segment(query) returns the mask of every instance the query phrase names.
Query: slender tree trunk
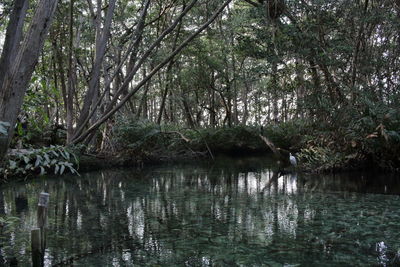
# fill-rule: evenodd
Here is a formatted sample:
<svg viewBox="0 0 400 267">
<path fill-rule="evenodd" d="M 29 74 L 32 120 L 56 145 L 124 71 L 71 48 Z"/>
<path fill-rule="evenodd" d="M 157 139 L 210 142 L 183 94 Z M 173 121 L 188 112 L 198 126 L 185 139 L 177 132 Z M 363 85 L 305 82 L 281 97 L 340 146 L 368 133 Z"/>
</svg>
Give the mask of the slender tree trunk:
<svg viewBox="0 0 400 267">
<path fill-rule="evenodd" d="M 169 91 L 169 89 L 172 84 L 172 68 L 175 61 L 173 59 L 168 63 L 166 71 L 166 81 L 164 90 L 161 98 L 161 102 L 159 112 L 157 119 L 157 124 L 160 124 L 162 119 L 163 114 L 164 114 L 166 118 L 168 116 L 167 112 L 165 108 L 167 98 Z M 182 21 L 179 21 L 178 27 L 173 41 L 172 50 L 173 52 L 176 48 L 178 39 L 180 34 L 182 23 Z M 185 10 L 186 6 L 184 5 L 183 4 L 183 8 L 182 13 L 184 9 Z"/>
<path fill-rule="evenodd" d="M 55 74 L 55 80 L 57 77 L 57 82 L 59 79 L 59 83 L 58 81 L 56 87 L 57 89 L 59 84 L 61 87 L 61 93 L 63 100 L 65 113 L 67 110 L 67 90 L 65 74 L 64 67 L 63 69 L 64 64 L 63 57 L 55 36 L 54 35 L 52 44 L 53 46 L 53 51 L 55 59 L 55 64 L 54 62 L 55 67 L 55 71 L 54 76 Z"/>
<path fill-rule="evenodd" d="M 166 77 L 167 75 L 165 88 L 163 93 L 161 103 L 157 120 L 157 124 L 160 124 L 165 107 L 166 99 L 167 98 L 169 89 L 172 84 L 172 73 L 171 73 L 174 62 L 173 58 L 169 63 L 166 70 Z M 182 23 L 179 23 L 177 30 L 177 32 L 174 39 L 172 47 L 173 52 L 176 48 L 177 44 L 180 33 Z"/>
<path fill-rule="evenodd" d="M 274 49 L 274 54 L 275 56 L 272 63 L 272 75 L 271 79 L 272 79 L 273 105 L 273 119 L 275 123 L 279 123 L 279 117 L 278 96 L 278 56 L 279 58 L 276 41 L 277 30 L 278 32 L 277 26 L 273 22 L 272 27 L 273 33 L 272 37 L 272 41 L 274 46 L 273 51 Z"/>
<path fill-rule="evenodd" d="M 183 92 L 182 95 L 182 103 L 184 108 L 184 112 L 188 126 L 191 128 L 195 128 L 195 124 L 193 118 L 189 103 L 188 102 L 187 97 L 185 92 Z"/>
<path fill-rule="evenodd" d="M 362 42 L 364 37 L 365 19 L 368 8 L 369 2 L 369 0 L 365 0 L 363 12 L 363 16 L 361 18 L 361 22 L 357 35 L 354 49 L 352 61 L 351 66 L 351 82 L 352 98 L 352 102 L 355 103 L 357 95 L 356 92 L 356 85 L 357 71 L 359 56 L 361 45 Z"/>
<path fill-rule="evenodd" d="M 244 77 L 243 82 L 244 89 L 242 92 L 243 111 L 242 115 L 242 119 L 241 123 L 244 125 L 246 125 L 249 117 L 249 106 L 248 108 L 249 102 L 249 97 L 248 95 L 251 90 L 251 86 L 248 80 L 248 76 L 246 75 L 246 71 L 245 69 L 243 73 Z M 242 65 L 244 65 L 246 60 L 244 58 L 241 64 Z"/>
<path fill-rule="evenodd" d="M 73 56 L 73 49 L 74 51 L 73 43 L 73 39 L 74 35 L 73 31 L 74 15 L 74 4 L 75 0 L 70 0 L 69 13 L 70 11 L 69 18 L 69 35 L 68 58 L 68 88 L 65 97 L 66 114 L 67 136 L 67 143 L 70 143 L 72 139 L 74 131 L 74 107 L 73 103 L 75 91 L 75 85 L 74 72 L 75 66 Z M 60 61 L 62 57 L 60 54 Z M 62 70 L 62 65 L 60 67 Z"/>
<path fill-rule="evenodd" d="M 141 100 L 139 104 L 138 110 L 136 115 L 136 119 L 143 118 L 147 119 L 148 110 L 147 103 L 147 95 L 150 87 L 150 83 L 148 83 L 143 87 L 145 87 L 144 90 Z M 143 72 L 143 77 L 146 77 L 146 70 L 144 67 Z"/>
<path fill-rule="evenodd" d="M 140 15 L 137 27 L 134 34 L 134 42 L 130 46 L 123 60 L 121 60 L 121 64 L 117 66 L 116 70 L 114 74 L 108 82 L 111 83 L 122 67 L 130 52 L 130 60 L 128 66 L 128 73 L 125 78 L 120 88 L 116 88 L 114 91 L 114 97 L 109 103 L 108 107 L 106 107 L 103 113 L 107 113 L 109 109 L 113 107 L 118 100 L 121 95 L 125 95 L 129 86 L 129 84 L 133 78 L 134 75 L 142 64 L 144 60 L 150 53 L 155 46 L 148 49 L 145 54 L 134 67 L 133 65 L 136 61 L 136 57 L 142 37 L 143 30 L 145 26 L 145 19 L 147 15 L 147 11 L 150 5 L 150 0 L 147 0 Z M 105 94 L 104 92 L 100 97 L 98 101 L 95 103 L 90 102 L 90 99 L 87 100 L 87 105 L 91 104 L 91 111 L 85 115 L 83 112 L 80 118 L 80 125 L 74 133 L 74 139 L 82 134 L 90 119 L 95 113 L 103 98 Z M 106 84 L 105 87 L 106 88 L 111 84 Z M 88 3 L 92 3 L 89 0 Z"/>
<path fill-rule="evenodd" d="M 173 97 L 174 99 L 173 91 L 171 90 L 169 90 L 170 94 L 169 92 L 169 112 L 170 110 L 169 114 L 170 122 L 173 123 L 175 122 L 175 117 L 176 111 L 174 107 L 175 107 Z M 171 85 L 172 87 L 172 84 Z"/>
<path fill-rule="evenodd" d="M 103 62 L 106 50 L 107 42 L 110 36 L 110 32 L 112 20 L 116 3 L 116 0 L 111 0 L 108 4 L 107 14 L 106 15 L 104 25 L 101 25 L 101 1 L 98 1 L 97 14 L 95 18 L 96 32 L 96 47 L 94 63 L 92 68 L 87 92 L 85 96 L 80 116 L 79 117 L 77 126 L 80 127 L 84 124 L 86 119 L 89 115 L 90 110 L 97 102 L 96 97 L 99 93 L 99 88 L 101 72 Z"/>
<path fill-rule="evenodd" d="M 296 99 L 297 99 L 296 110 L 297 115 L 302 119 L 304 119 L 305 115 L 304 106 L 304 102 L 305 90 L 304 86 L 305 82 L 304 77 L 304 70 L 301 63 L 299 59 L 296 59 L 296 76 L 297 84 L 296 92 L 297 96 Z"/>
<path fill-rule="evenodd" d="M 147 83 L 158 71 L 164 67 L 178 54 L 194 39 L 210 25 L 222 12 L 225 8 L 232 0 L 227 0 L 217 9 L 207 22 L 202 25 L 178 46 L 176 50 L 171 53 L 160 63 L 145 77 L 114 107 L 113 107 L 105 114 L 94 124 L 81 134 L 74 139 L 73 143 L 77 143 L 83 141 L 92 131 L 97 130 L 100 126 L 120 109 L 126 102 L 131 97 Z"/>
<path fill-rule="evenodd" d="M 3 192 L 4 191 L 0 190 L 0 215 L 5 215 L 5 204 Z"/>
<path fill-rule="evenodd" d="M 216 124 L 216 105 L 215 92 L 214 87 L 215 89 L 215 73 L 216 72 L 212 71 L 211 76 L 211 85 L 210 87 L 212 88 L 209 93 L 210 95 L 210 117 L 210 123 L 211 127 L 215 128 Z"/>
<path fill-rule="evenodd" d="M 56 57 L 56 53 L 53 53 L 52 58 L 52 69 L 54 85 L 54 88 L 59 88 L 58 75 L 57 61 Z M 57 94 L 54 95 L 55 99 L 56 116 L 55 120 L 56 120 L 55 124 L 58 125 L 60 124 L 60 110 L 61 112 L 60 104 L 61 102 Z M 63 94 L 60 95 L 63 96 Z"/>
</svg>

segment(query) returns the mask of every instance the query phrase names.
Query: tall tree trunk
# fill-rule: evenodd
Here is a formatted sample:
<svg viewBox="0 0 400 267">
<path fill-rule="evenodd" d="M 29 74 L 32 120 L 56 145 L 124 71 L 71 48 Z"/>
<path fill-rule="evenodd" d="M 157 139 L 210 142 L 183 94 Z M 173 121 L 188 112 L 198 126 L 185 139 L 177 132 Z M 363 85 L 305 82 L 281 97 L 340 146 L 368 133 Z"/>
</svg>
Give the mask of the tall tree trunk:
<svg viewBox="0 0 400 267">
<path fill-rule="evenodd" d="M 299 59 L 296 59 L 296 82 L 297 80 L 296 87 L 296 95 L 297 95 L 296 99 L 297 101 L 296 106 L 296 110 L 297 116 L 304 120 L 305 115 L 304 106 L 305 87 L 304 70 L 301 63 Z"/>
<path fill-rule="evenodd" d="M 3 192 L 4 191 L 0 190 L 0 215 L 5 215 L 5 204 Z"/>
<path fill-rule="evenodd" d="M 65 113 L 67 110 L 67 90 L 65 73 L 64 68 L 64 62 L 62 54 L 61 48 L 59 48 L 59 42 L 58 44 L 56 38 L 56 34 L 54 34 L 52 40 L 53 38 L 52 44 L 55 63 L 54 62 L 55 67 L 55 71 L 54 76 L 55 76 L 55 80 L 57 80 L 56 88 L 58 88 L 60 84 L 61 88 L 61 93 L 63 100 Z"/>
<path fill-rule="evenodd" d="M 101 1 L 98 1 L 97 11 L 97 15 L 95 16 L 96 32 L 96 47 L 94 63 L 92 67 L 90 78 L 87 91 L 84 100 L 80 116 L 79 117 L 77 127 L 81 127 L 84 123 L 89 114 L 90 109 L 96 104 L 96 97 L 99 93 L 99 87 L 100 81 L 101 71 L 106 49 L 107 42 L 110 36 L 110 30 L 116 2 L 116 0 L 110 0 L 108 7 L 104 25 L 101 25 Z"/>
<path fill-rule="evenodd" d="M 211 127 L 215 128 L 216 124 L 216 102 L 215 91 L 216 90 L 213 89 L 209 90 L 210 98 L 210 106 L 209 110 L 210 122 Z M 210 88 L 215 88 L 215 73 L 216 72 L 212 71 L 211 76 L 211 84 Z"/>
<path fill-rule="evenodd" d="M 250 90 L 248 82 L 245 77 L 244 84 L 244 90 L 242 93 L 243 111 L 242 118 L 242 122 L 240 122 L 244 125 L 248 124 L 247 123 L 248 118 L 249 114 L 248 105 L 248 92 L 250 92 Z"/>
<path fill-rule="evenodd" d="M 11 125 L 8 131 L 7 138 L 1 139 L 0 148 L 0 161 L 6 153 L 14 132 L 14 128 L 20 109 L 22 105 L 24 96 L 41 51 L 55 11 L 57 0 L 40 0 L 25 37 L 19 48 L 17 44 L 21 37 L 15 36 L 21 34 L 23 23 L 23 17 L 20 16 L 24 13 L 26 3 L 17 1 L 15 2 L 22 5 L 16 6 L 16 8 L 21 8 L 20 11 L 14 11 L 10 20 L 5 42 L 5 49 L 8 50 L 10 45 L 14 45 L 16 50 L 12 50 L 11 55 L 15 57 L 7 59 L 10 55 L 9 53 L 2 55 L 1 64 L 0 69 L 8 69 L 0 85 L 0 121 L 8 122 Z"/>
<path fill-rule="evenodd" d="M 166 81 L 164 90 L 161 97 L 161 102 L 159 111 L 157 119 L 157 124 L 160 124 L 162 119 L 163 114 L 164 114 L 166 118 L 168 116 L 167 112 L 165 108 L 167 97 L 168 97 L 169 89 L 172 84 L 172 69 L 174 62 L 173 58 L 168 64 L 166 71 Z M 178 27 L 173 41 L 172 50 L 173 52 L 176 48 L 178 39 L 180 34 L 182 23 L 182 21 L 179 21 Z M 184 3 L 182 10 L 183 11 L 185 10 L 186 6 Z M 157 32 L 158 34 L 158 30 L 157 28 Z"/>
<path fill-rule="evenodd" d="M 166 83 L 164 91 L 162 97 L 161 103 L 157 120 L 157 124 L 160 124 L 165 107 L 166 99 L 168 95 L 169 88 L 171 87 L 172 83 L 172 73 L 171 73 L 174 62 L 174 60 L 171 60 L 168 65 L 166 71 L 167 80 Z M 177 32 L 174 39 L 172 47 L 173 52 L 176 48 L 177 44 L 180 33 L 182 23 L 180 22 L 177 29 Z"/>
<path fill-rule="evenodd" d="M 147 83 L 144 87 L 144 91 L 140 102 L 139 103 L 138 112 L 137 110 L 136 118 L 137 120 L 141 118 L 147 119 L 148 110 L 147 101 L 147 95 L 150 87 L 150 83 Z M 146 70 L 144 67 L 143 72 L 143 77 L 146 77 Z M 151 67 L 152 69 L 152 66 Z"/>
<path fill-rule="evenodd" d="M 195 124 L 194 121 L 190 108 L 185 92 L 183 92 L 182 95 L 182 103 L 184 108 L 184 112 L 188 126 L 191 128 L 195 128 Z"/>
<path fill-rule="evenodd" d="M 171 90 L 169 90 L 170 94 L 169 92 L 169 107 L 170 115 L 169 113 L 170 122 L 173 123 L 175 122 L 175 116 L 176 112 L 173 97 L 174 99 L 173 91 Z"/>
<path fill-rule="evenodd" d="M 6 33 L 6 38 L 4 43 L 2 52 L 0 60 L 0 86 L 3 85 L 3 81 L 11 67 L 12 63 L 15 59 L 18 52 L 20 46 L 20 42 L 22 38 L 24 19 L 25 19 L 26 13 L 28 6 L 28 0 L 16 0 L 13 7 Z"/>
<path fill-rule="evenodd" d="M 210 18 L 179 45 L 176 50 L 172 52 L 161 62 L 145 77 L 133 88 L 129 92 L 120 102 L 113 107 L 111 106 L 109 111 L 105 111 L 108 113 L 102 115 L 102 117 L 97 120 L 97 122 L 90 127 L 86 131 L 82 133 L 74 139 L 73 143 L 77 143 L 82 141 L 92 132 L 98 129 L 101 125 L 118 111 L 128 100 L 131 97 L 139 90 L 159 71 L 164 67 L 178 54 L 194 39 L 210 25 L 222 12 L 225 8 L 232 0 L 226 0 L 214 13 Z"/>
<path fill-rule="evenodd" d="M 114 95 L 113 99 L 109 101 L 109 105 L 105 109 L 103 113 L 107 113 L 109 109 L 113 107 L 118 100 L 121 95 L 125 95 L 130 82 L 143 62 L 142 63 L 143 56 L 139 62 L 134 65 L 142 37 L 143 30 L 145 26 L 145 19 L 147 15 L 147 11 L 150 5 L 150 0 L 146 0 L 137 25 L 134 35 L 134 42 L 130 46 L 123 60 L 121 60 L 121 64 L 117 66 L 116 70 L 114 74 L 109 81 L 111 83 L 115 77 L 118 74 L 130 53 L 130 58 L 127 69 L 128 69 L 128 73 L 125 78 L 120 88 L 116 88 L 114 91 Z M 79 136 L 83 132 L 85 127 L 87 126 L 90 119 L 95 113 L 101 101 L 105 94 L 103 93 L 99 99 L 96 103 L 91 102 L 89 97 L 86 105 L 90 105 L 88 109 L 91 113 L 83 113 L 80 117 L 80 121 L 79 126 L 74 133 L 74 139 Z M 152 48 L 149 48 L 146 53 L 150 54 Z M 105 87 L 106 88 L 111 84 L 106 84 Z M 86 94 L 90 94 L 89 90 Z M 92 3 L 89 0 L 88 3 Z M 92 16 L 96 16 L 93 13 Z"/>
<path fill-rule="evenodd" d="M 74 132 L 74 106 L 73 102 L 75 93 L 75 84 L 76 86 L 75 79 L 75 61 L 73 58 L 73 49 L 74 51 L 73 41 L 74 33 L 73 35 L 74 9 L 74 4 L 75 0 L 70 0 L 69 13 L 70 11 L 69 24 L 69 34 L 68 57 L 68 88 L 65 95 L 64 99 L 65 99 L 66 114 L 67 136 L 67 143 L 71 142 Z M 60 54 L 60 58 L 62 57 Z"/>
<path fill-rule="evenodd" d="M 277 24 L 276 26 L 274 22 L 272 25 L 272 29 L 273 33 L 272 36 L 272 40 L 274 47 L 273 49 L 274 53 L 274 57 L 272 63 L 272 75 L 271 79 L 272 79 L 273 105 L 273 119 L 275 123 L 279 123 L 279 117 L 278 96 L 278 56 L 279 58 L 276 41 L 277 30 Z"/>
<path fill-rule="evenodd" d="M 368 0 L 365 0 L 363 11 L 363 16 L 360 18 L 361 20 L 356 39 L 353 55 L 351 66 L 351 78 L 352 102 L 355 103 L 357 95 L 356 92 L 356 82 L 358 66 L 359 57 L 361 45 L 364 38 L 365 19 L 368 8 L 369 2 Z"/>
</svg>

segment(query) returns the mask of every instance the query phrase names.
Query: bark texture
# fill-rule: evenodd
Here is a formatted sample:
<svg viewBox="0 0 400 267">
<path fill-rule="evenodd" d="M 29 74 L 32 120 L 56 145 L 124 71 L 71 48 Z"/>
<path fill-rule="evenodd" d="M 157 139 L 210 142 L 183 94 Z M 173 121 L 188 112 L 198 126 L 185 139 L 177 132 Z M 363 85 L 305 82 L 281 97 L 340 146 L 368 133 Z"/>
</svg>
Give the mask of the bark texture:
<svg viewBox="0 0 400 267">
<path fill-rule="evenodd" d="M 1 72 L 4 76 L 0 78 L 0 121 L 8 122 L 11 126 L 8 131 L 7 138 L 3 138 L 0 142 L 0 161 L 7 151 L 9 144 L 14 132 L 14 127 L 21 107 L 26 90 L 37 62 L 53 17 L 58 0 L 42 0 L 39 2 L 34 15 L 21 45 L 19 44 L 22 39 L 22 32 L 28 1 L 26 0 L 16 0 L 13 11 L 11 15 L 7 31 L 3 54 L 0 60 L 0 69 L 8 71 Z"/>
</svg>

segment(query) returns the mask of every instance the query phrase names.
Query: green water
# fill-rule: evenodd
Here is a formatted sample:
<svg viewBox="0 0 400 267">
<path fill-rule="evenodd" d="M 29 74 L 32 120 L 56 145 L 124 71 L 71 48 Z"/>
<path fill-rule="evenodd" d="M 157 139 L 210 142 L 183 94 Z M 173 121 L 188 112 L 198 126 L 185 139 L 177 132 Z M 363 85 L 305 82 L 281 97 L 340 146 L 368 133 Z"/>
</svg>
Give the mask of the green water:
<svg viewBox="0 0 400 267">
<path fill-rule="evenodd" d="M 0 265 L 8 265 L 11 257 L 16 257 L 20 266 L 30 266 L 30 231 L 36 224 L 36 210 L 38 194 L 44 190 L 50 193 L 48 241 L 45 259 L 45 266 L 68 264 L 75 266 L 400 266 L 400 182 L 398 177 L 357 173 L 337 175 L 308 175 L 292 173 L 279 177 L 273 171 L 273 163 L 264 158 L 225 159 L 214 162 L 203 162 L 155 167 L 143 170 L 129 169 L 100 171 L 84 174 L 80 177 L 70 176 L 43 179 L 22 183 L 3 185 L 0 189 L 0 213 L 19 218 L 14 228 L 0 228 Z"/>
</svg>

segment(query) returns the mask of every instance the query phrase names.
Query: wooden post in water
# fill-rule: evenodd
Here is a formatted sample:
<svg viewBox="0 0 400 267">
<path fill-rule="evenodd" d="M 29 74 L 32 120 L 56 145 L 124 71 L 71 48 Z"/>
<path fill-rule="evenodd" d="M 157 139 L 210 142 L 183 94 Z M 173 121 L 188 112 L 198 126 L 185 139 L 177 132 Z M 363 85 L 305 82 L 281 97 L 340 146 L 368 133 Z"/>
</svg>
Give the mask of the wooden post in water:
<svg viewBox="0 0 400 267">
<path fill-rule="evenodd" d="M 46 232 L 47 216 L 47 212 L 50 194 L 42 192 L 39 197 L 38 207 L 37 214 L 37 224 L 38 228 L 33 229 L 31 232 L 31 236 L 32 258 L 32 263 L 34 267 L 40 267 L 44 265 L 44 256 L 46 245 Z"/>
<path fill-rule="evenodd" d="M 48 193 L 42 192 L 39 197 L 38 209 L 37 216 L 37 225 L 41 230 L 41 242 L 43 254 L 46 246 L 46 229 L 45 229 L 47 225 L 47 212 L 48 208 L 49 198 L 50 195 Z"/>
<path fill-rule="evenodd" d="M 36 228 L 32 230 L 31 231 L 31 239 L 32 259 L 32 266 L 35 267 L 39 267 L 43 266 L 42 254 L 41 247 L 41 232 L 40 228 Z"/>
</svg>

